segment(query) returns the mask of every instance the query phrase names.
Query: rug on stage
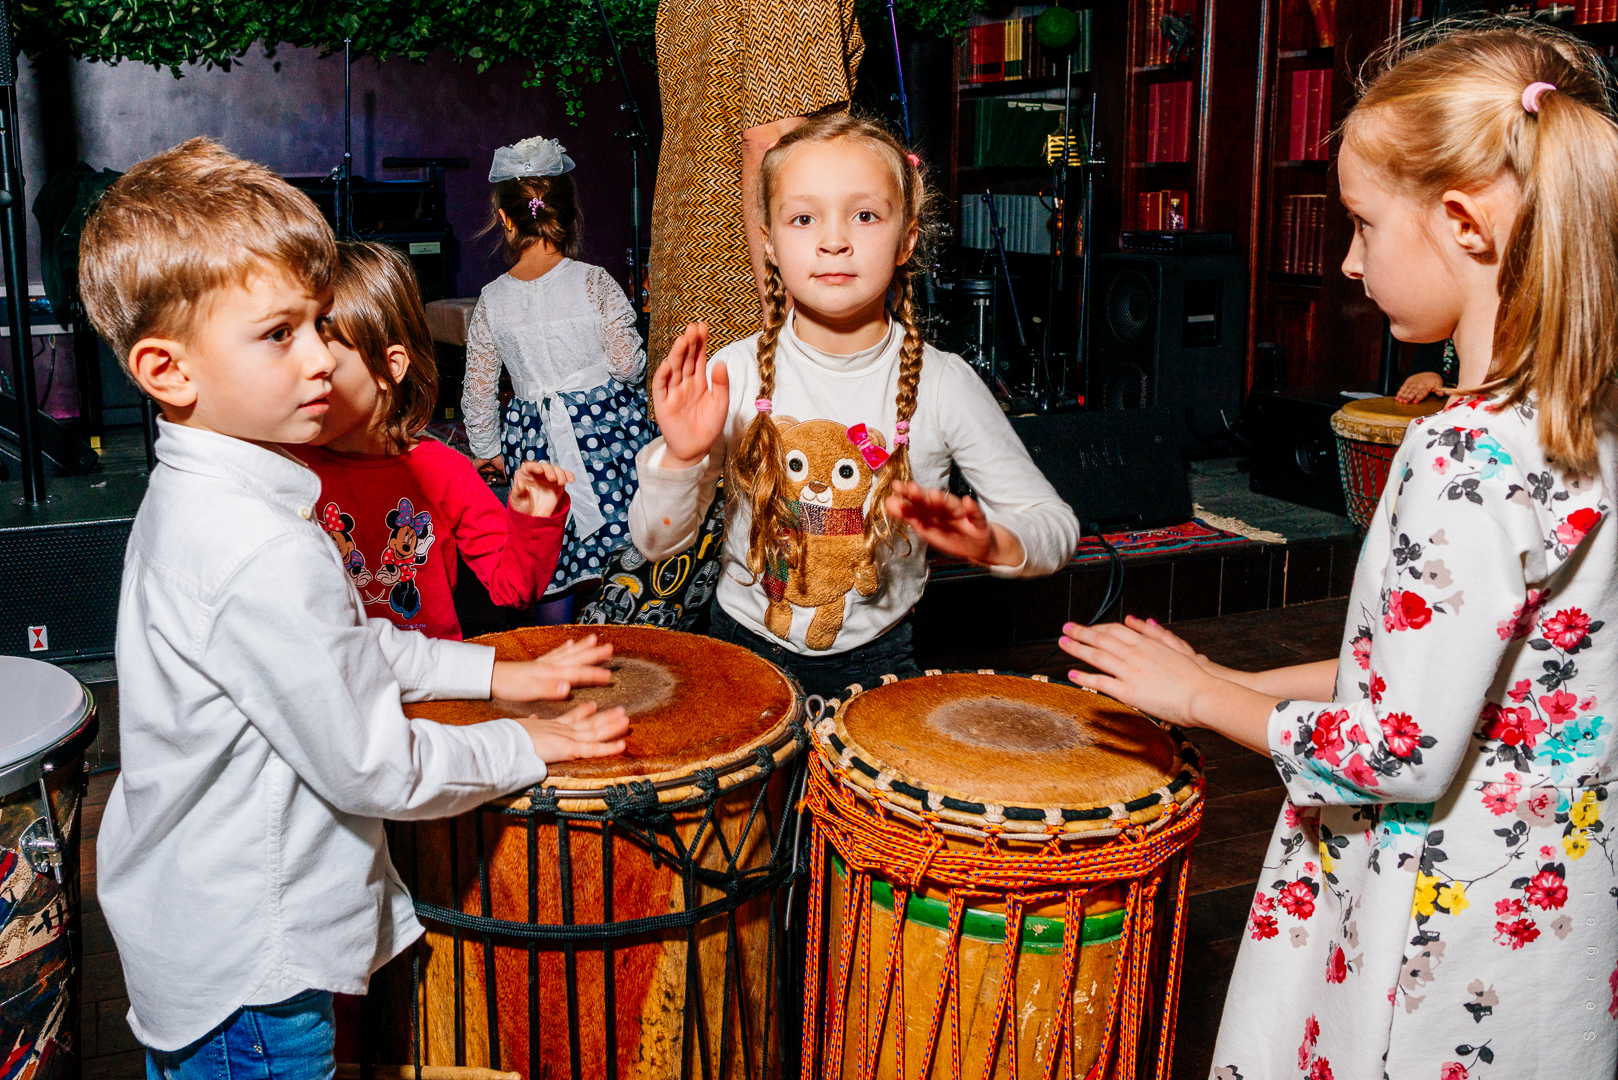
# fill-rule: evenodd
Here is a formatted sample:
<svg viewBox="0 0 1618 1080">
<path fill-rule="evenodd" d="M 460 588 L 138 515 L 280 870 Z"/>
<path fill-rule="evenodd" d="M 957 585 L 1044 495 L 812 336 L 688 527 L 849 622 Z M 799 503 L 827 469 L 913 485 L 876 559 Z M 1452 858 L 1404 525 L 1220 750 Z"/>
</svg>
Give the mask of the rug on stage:
<svg viewBox="0 0 1618 1080">
<path fill-rule="evenodd" d="M 1183 524 L 1155 529 L 1106 533 L 1106 539 L 1125 559 L 1215 550 L 1254 543 L 1249 538 L 1213 527 L 1198 519 Z M 932 580 L 937 580 L 986 574 L 986 570 L 959 558 L 934 553 L 929 556 Z M 1106 562 L 1108 555 L 1101 543 L 1092 537 L 1083 537 L 1067 567 Z"/>
</svg>

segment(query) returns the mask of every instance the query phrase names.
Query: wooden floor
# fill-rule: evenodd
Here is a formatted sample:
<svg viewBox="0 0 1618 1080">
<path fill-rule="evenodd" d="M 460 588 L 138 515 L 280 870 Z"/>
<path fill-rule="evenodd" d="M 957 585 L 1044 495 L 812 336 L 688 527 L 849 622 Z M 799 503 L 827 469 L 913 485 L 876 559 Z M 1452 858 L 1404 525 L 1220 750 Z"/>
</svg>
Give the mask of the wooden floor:
<svg viewBox="0 0 1618 1080">
<path fill-rule="evenodd" d="M 1229 977 L 1267 844 L 1284 795 L 1271 761 L 1212 734 L 1192 732 L 1207 761 L 1206 809 L 1202 832 L 1194 851 L 1186 966 L 1174 1072 L 1175 1080 L 1199 1080 L 1206 1077 Z M 94 839 L 115 773 L 92 776 L 85 806 L 81 857 L 85 947 L 81 1017 L 85 1080 L 144 1077 L 144 1056 L 124 1021 L 128 1006 L 120 964 L 96 898 Z M 1231 666 L 1250 670 L 1332 658 L 1338 653 L 1347 601 L 1328 600 L 1296 606 L 1175 623 L 1173 629 L 1211 658 Z M 1063 677 L 1071 664 L 1049 642 L 923 658 L 929 665 L 958 668 L 990 667 Z"/>
</svg>

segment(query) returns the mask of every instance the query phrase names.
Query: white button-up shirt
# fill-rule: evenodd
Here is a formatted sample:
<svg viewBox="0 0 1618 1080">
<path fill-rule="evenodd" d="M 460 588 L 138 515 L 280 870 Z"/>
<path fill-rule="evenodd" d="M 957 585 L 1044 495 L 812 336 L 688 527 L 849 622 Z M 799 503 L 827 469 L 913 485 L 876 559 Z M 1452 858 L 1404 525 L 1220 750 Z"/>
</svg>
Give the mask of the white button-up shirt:
<svg viewBox="0 0 1618 1080">
<path fill-rule="evenodd" d="M 157 467 L 133 527 L 123 573 L 117 636 L 122 772 L 110 795 L 97 843 L 98 893 L 124 965 L 133 1033 L 148 1047 L 174 1051 L 196 1041 L 243 1005 L 273 1002 L 305 988 L 363 994 L 369 975 L 423 932 L 388 856 L 381 819 L 448 816 L 543 779 L 546 771 L 523 728 L 511 719 L 459 728 L 405 718 L 400 701 L 438 697 L 487 698 L 494 650 L 396 630 L 387 620 L 368 620 L 332 543 L 311 516 L 321 486 L 315 474 L 288 456 L 233 438 L 162 422 Z"/>
</svg>

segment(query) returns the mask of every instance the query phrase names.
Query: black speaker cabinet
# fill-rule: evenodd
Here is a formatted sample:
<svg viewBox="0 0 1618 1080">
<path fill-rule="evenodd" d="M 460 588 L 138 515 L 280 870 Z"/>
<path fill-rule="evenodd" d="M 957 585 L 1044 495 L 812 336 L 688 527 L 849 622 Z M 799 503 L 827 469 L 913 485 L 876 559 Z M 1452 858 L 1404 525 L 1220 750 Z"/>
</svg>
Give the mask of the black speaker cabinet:
<svg viewBox="0 0 1618 1080">
<path fill-rule="evenodd" d="M 1152 409 L 1134 412 L 1049 414 L 1013 417 L 1011 423 L 1039 468 L 1084 524 L 1097 523 L 1105 530 L 1150 528 L 1182 523 L 1193 518 L 1193 506 L 1184 464 L 1176 444 L 1172 419 L 1164 409 Z"/>
<path fill-rule="evenodd" d="M 9 497 L 18 489 L 15 484 L 0 492 L 5 504 L 0 506 L 0 654 L 54 661 L 102 659 L 113 656 L 120 584 L 125 551 L 136 511 L 146 488 L 144 477 L 101 474 L 101 488 L 92 488 L 88 479 L 62 479 L 47 488 L 58 497 L 44 507 L 32 510 L 12 505 Z"/>
<path fill-rule="evenodd" d="M 1330 426 L 1330 417 L 1348 401 L 1337 387 L 1254 393 L 1250 398 L 1243 429 L 1251 445 L 1250 487 L 1253 492 L 1337 514 L 1346 514 L 1335 435 Z"/>
<path fill-rule="evenodd" d="M 1157 407 L 1169 411 L 1178 445 L 1189 450 L 1226 432 L 1225 416 L 1234 425 L 1239 417 L 1245 344 L 1247 282 L 1245 260 L 1240 254 L 1129 253 L 1097 255 L 1091 287 L 1090 343 L 1087 370 L 1087 408 L 1117 410 Z"/>
</svg>

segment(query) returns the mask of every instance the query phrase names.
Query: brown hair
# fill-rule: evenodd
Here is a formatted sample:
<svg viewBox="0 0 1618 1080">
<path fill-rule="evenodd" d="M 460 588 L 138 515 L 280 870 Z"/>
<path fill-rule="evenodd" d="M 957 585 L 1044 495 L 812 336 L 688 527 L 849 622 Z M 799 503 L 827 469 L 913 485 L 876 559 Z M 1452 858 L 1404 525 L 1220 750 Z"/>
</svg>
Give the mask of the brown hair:
<svg viewBox="0 0 1618 1080">
<path fill-rule="evenodd" d="M 252 274 L 268 270 L 281 273 L 316 293 L 330 284 L 338 259 L 332 231 L 312 201 L 264 167 L 236 157 L 208 138 L 194 138 L 134 166 L 104 192 L 85 223 L 80 242 L 79 288 L 89 319 L 125 365 L 136 342 L 152 335 L 187 340 L 199 307 L 218 289 L 245 283 Z"/>
<path fill-rule="evenodd" d="M 372 377 L 379 383 L 385 434 L 396 450 L 405 448 L 410 438 L 430 421 L 438 393 L 435 352 L 413 268 L 406 258 L 388 246 L 374 242 L 343 242 L 338 245 L 339 267 L 333 286 L 334 297 L 328 325 L 330 337 L 359 353 Z M 402 345 L 408 357 L 404 378 L 395 382 L 386 357 L 388 348 Z"/>
<path fill-rule="evenodd" d="M 915 312 L 913 274 L 924 258 L 922 251 L 929 195 L 919 162 L 881 123 L 858 115 L 835 111 L 812 118 L 780 139 L 762 158 L 757 195 L 764 223 L 771 222 L 770 205 L 781 170 L 795 147 L 843 140 L 874 153 L 891 168 L 901 204 L 906 232 L 914 230 L 918 240 L 907 261 L 896 268 L 890 287 L 892 315 L 904 329 L 897 393 L 897 421 L 908 425 L 915 411 L 925 343 Z M 751 513 L 748 566 L 756 578 L 772 562 L 785 560 L 792 567 L 802 566 L 805 537 L 786 501 L 787 480 L 778 428 L 769 415 L 759 414 L 752 420 L 729 457 L 730 477 L 726 484 L 735 499 L 747 499 Z M 878 567 L 878 548 L 893 546 L 906 531 L 888 515 L 885 504 L 895 482 L 911 480 L 908 440 L 893 446 L 885 465 L 876 470 L 863 529 L 866 550 Z M 776 347 L 788 313 L 787 292 L 774 259 L 766 259 L 767 283 L 765 323 L 756 348 L 761 397 L 770 398 L 774 392 Z"/>
<path fill-rule="evenodd" d="M 477 235 L 499 234 L 503 239 L 506 258 L 514 265 L 533 244 L 544 241 L 565 258 L 577 258 L 581 252 L 582 217 L 578 207 L 576 189 L 571 171 L 559 175 L 535 177 L 518 177 L 497 182 L 491 194 L 491 213 L 487 222 Z M 507 232 L 498 212 L 503 210 L 515 230 L 515 234 Z"/>
<path fill-rule="evenodd" d="M 1344 126 L 1344 140 L 1404 193 L 1435 200 L 1446 190 L 1479 190 L 1505 173 L 1515 178 L 1522 196 L 1516 224 L 1502 252 L 1498 283 L 1500 297 L 1488 383 L 1479 389 L 1503 393 L 1503 406 L 1536 397 L 1541 445 L 1549 459 L 1569 469 L 1590 469 L 1597 459 L 1597 409 L 1618 366 L 1618 339 L 1610 332 L 1613 313 L 1618 310 L 1618 128 L 1611 114 L 1604 71 L 1597 53 L 1568 34 L 1521 21 L 1490 20 L 1457 26 L 1453 23 L 1389 48 L 1373 59 L 1372 76 Z M 1537 115 L 1524 110 L 1523 93 L 1535 81 L 1554 85 L 1540 96 Z"/>
</svg>

